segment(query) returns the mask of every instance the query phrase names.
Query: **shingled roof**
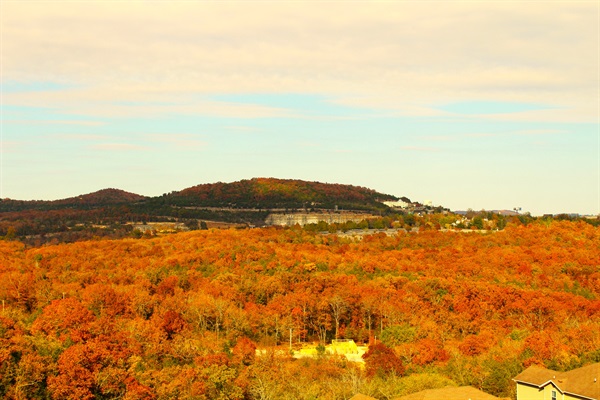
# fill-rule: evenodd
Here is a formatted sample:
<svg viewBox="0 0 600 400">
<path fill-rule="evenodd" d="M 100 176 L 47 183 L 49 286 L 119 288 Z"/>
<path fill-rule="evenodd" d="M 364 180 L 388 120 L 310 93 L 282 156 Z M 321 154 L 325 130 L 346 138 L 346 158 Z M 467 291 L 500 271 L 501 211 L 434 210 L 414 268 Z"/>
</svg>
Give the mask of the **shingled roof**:
<svg viewBox="0 0 600 400">
<path fill-rule="evenodd" d="M 447 387 L 436 389 L 429 389 L 394 399 L 397 400 L 437 400 L 441 399 L 448 400 L 498 400 L 499 398 L 481 391 L 471 386 L 462 386 L 460 387 Z"/>
<path fill-rule="evenodd" d="M 513 379 L 517 383 L 522 383 L 536 386 L 541 388 L 551 383 L 558 388 L 561 392 L 596 400 L 600 400 L 600 362 L 566 372 L 560 372 L 547 369 L 536 366 L 531 366 Z"/>
<path fill-rule="evenodd" d="M 377 400 L 376 398 L 359 393 L 357 394 L 356 394 L 348 400 Z"/>
</svg>

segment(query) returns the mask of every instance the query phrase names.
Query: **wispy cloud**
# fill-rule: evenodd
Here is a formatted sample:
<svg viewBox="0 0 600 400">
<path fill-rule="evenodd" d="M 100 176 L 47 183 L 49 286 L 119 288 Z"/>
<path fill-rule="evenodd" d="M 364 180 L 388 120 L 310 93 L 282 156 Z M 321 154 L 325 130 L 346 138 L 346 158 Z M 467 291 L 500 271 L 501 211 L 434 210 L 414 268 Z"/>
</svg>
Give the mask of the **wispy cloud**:
<svg viewBox="0 0 600 400">
<path fill-rule="evenodd" d="M 302 141 L 304 142 L 296 142 L 295 145 L 302 148 L 313 148 L 311 149 L 317 148 L 322 146 L 320 143 L 316 142 Z"/>
<path fill-rule="evenodd" d="M 53 134 L 49 136 L 58 139 L 64 140 L 83 141 L 105 141 L 111 137 L 106 135 L 92 134 L 88 134 L 84 133 L 80 134 L 74 133 L 67 134 Z"/>
<path fill-rule="evenodd" d="M 446 142 L 455 141 L 456 137 L 455 136 L 447 135 L 430 135 L 422 138 L 426 140 L 433 142 Z"/>
<path fill-rule="evenodd" d="M 549 129 L 531 129 L 529 130 L 525 130 L 515 131 L 514 134 L 521 135 L 551 135 L 564 134 L 569 133 L 569 132 L 565 130 Z"/>
<path fill-rule="evenodd" d="M 425 152 L 438 152 L 440 148 L 421 146 L 401 146 L 400 149 L 406 151 Z"/>
<path fill-rule="evenodd" d="M 517 135 L 527 136 L 532 135 L 556 135 L 567 134 L 570 132 L 566 130 L 550 129 L 530 129 L 528 130 L 521 130 L 491 133 L 491 132 L 486 133 L 484 132 L 470 133 L 466 133 L 459 135 L 463 137 L 480 138 L 498 137 L 500 136 Z"/>
<path fill-rule="evenodd" d="M 461 136 L 475 138 L 487 138 L 497 136 L 499 135 L 496 133 L 484 133 L 478 132 L 480 133 L 466 133 L 461 135 Z"/>
<path fill-rule="evenodd" d="M 181 134 L 174 133 L 170 134 L 148 134 L 147 137 L 149 141 L 167 145 L 174 146 L 180 149 L 193 150 L 203 149 L 208 146 L 208 142 L 204 140 L 199 140 L 198 135 L 188 134 Z"/>
<path fill-rule="evenodd" d="M 595 118 L 597 109 L 585 106 L 596 101 L 597 66 L 595 54 L 598 46 L 595 2 L 525 2 L 437 3 L 433 10 L 428 3 L 406 2 L 359 3 L 350 8 L 335 2 L 322 4 L 317 15 L 310 3 L 274 3 L 262 8 L 253 3 L 159 2 L 121 2 L 114 6 L 98 2 L 74 2 L 66 9 L 49 0 L 32 6 L 27 2 L 7 2 L 2 18 L 4 63 L 3 74 L 8 80 L 23 82 L 59 81 L 44 103 L 92 116 L 145 115 L 156 113 L 199 113 L 246 118 L 286 114 L 282 111 L 245 105 L 165 103 L 189 94 L 240 93 L 319 93 L 342 102 L 415 116 L 430 116 L 441 112 L 430 105 L 477 99 L 498 102 L 544 103 L 549 98 L 564 110 L 560 119 Z M 23 96 L 31 102 L 44 91 L 7 93 L 7 105 Z M 500 118 L 544 118 L 548 113 L 503 114 Z M 146 106 L 123 107 L 115 104 L 123 99 L 144 102 Z M 61 93 L 66 96 L 61 102 L 53 103 Z M 133 23 L 128 15 L 137 15 Z"/>
<path fill-rule="evenodd" d="M 23 92 L 6 94 L 4 98 L 6 103 L 14 106 L 37 107 L 45 107 L 49 104 L 65 113 L 93 118 L 146 117 L 151 117 L 185 115 L 206 116 L 229 118 L 268 118 L 299 117 L 294 111 L 283 108 L 242 103 L 207 100 L 193 96 L 190 87 L 178 87 L 167 86 L 163 87 L 163 92 L 159 95 L 149 88 L 136 86 L 130 87 L 126 84 L 116 87 L 87 87 L 61 91 L 36 92 L 35 96 Z"/>
<path fill-rule="evenodd" d="M 530 122 L 559 123 L 597 123 L 597 109 L 599 98 L 595 99 L 590 99 L 585 104 L 575 105 L 567 107 L 552 109 L 536 110 L 513 113 L 499 114 L 490 114 L 473 116 L 474 118 L 495 121 Z"/>
<path fill-rule="evenodd" d="M 9 119 L 1 121 L 5 124 L 32 125 L 71 125 L 94 126 L 100 126 L 106 124 L 100 121 L 86 120 L 34 120 L 30 119 L 26 120 L 25 119 L 21 120 Z"/>
<path fill-rule="evenodd" d="M 134 151 L 147 150 L 147 147 L 133 144 L 123 143 L 100 143 L 102 144 L 97 144 L 87 147 L 92 150 L 107 151 Z"/>
<path fill-rule="evenodd" d="M 241 132 L 247 133 L 245 132 L 260 132 L 262 129 L 255 127 L 247 126 L 243 126 L 237 125 L 239 126 L 225 126 L 225 130 L 226 129 L 230 131 Z"/>
<path fill-rule="evenodd" d="M 0 147 L 3 153 L 10 153 L 19 151 L 27 147 L 27 143 L 20 141 L 4 140 L 0 143 Z"/>
</svg>

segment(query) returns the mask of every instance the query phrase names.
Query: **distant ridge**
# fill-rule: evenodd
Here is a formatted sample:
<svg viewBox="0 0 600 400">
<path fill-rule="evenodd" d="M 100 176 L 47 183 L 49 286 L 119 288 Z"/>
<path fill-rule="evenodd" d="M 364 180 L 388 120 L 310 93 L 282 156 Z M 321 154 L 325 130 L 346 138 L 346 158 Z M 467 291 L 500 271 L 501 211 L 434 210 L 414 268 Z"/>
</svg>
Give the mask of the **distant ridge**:
<svg viewBox="0 0 600 400">
<path fill-rule="evenodd" d="M 20 200 L 4 199 L 0 201 L 0 212 L 28 210 L 50 210 L 66 208 L 95 208 L 137 202 L 148 199 L 148 197 L 128 192 L 119 189 L 109 188 L 86 194 L 68 198 L 50 201 L 46 200 Z"/>
</svg>

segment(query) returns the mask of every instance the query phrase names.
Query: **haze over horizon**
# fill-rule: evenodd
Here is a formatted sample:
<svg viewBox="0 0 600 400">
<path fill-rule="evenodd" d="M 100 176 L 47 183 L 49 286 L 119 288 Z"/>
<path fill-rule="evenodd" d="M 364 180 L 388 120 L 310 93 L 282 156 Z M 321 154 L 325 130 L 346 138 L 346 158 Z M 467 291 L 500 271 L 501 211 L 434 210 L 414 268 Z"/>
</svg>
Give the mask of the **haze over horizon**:
<svg viewBox="0 0 600 400">
<path fill-rule="evenodd" d="M 520 208 L 535 215 L 566 212 L 600 214 L 600 2 L 352 2 L 275 2 L 5 1 L 0 2 L 1 80 L 1 198 L 54 200 L 114 187 L 150 197 L 204 183 L 266 177 L 358 185 L 415 201 L 429 200 L 454 210 Z"/>
</svg>

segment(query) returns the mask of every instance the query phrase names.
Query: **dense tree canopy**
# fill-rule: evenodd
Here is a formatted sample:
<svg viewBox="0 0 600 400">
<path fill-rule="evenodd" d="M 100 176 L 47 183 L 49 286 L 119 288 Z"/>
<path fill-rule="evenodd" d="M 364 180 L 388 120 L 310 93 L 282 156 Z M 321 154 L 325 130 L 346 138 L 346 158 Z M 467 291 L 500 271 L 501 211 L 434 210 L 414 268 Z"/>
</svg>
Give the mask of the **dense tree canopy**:
<svg viewBox="0 0 600 400">
<path fill-rule="evenodd" d="M 240 399 L 293 398 L 346 398 L 359 391 L 384 399 L 428 387 L 469 384 L 497 395 L 511 396 L 511 378 L 528 365 L 538 364 L 563 371 L 600 360 L 600 229 L 586 223 L 542 221 L 487 233 L 444 232 L 435 230 L 368 235 L 361 240 L 299 229 L 266 229 L 196 231 L 149 239 L 98 240 L 31 248 L 15 241 L 0 241 L 0 396 L 7 398 L 124 398 L 128 399 L 207 398 Z M 366 370 L 339 357 L 293 360 L 287 348 L 291 331 L 294 348 L 303 342 L 327 342 L 337 337 L 378 344 L 366 359 Z M 381 365 L 396 368 L 396 374 L 382 373 Z"/>
</svg>

